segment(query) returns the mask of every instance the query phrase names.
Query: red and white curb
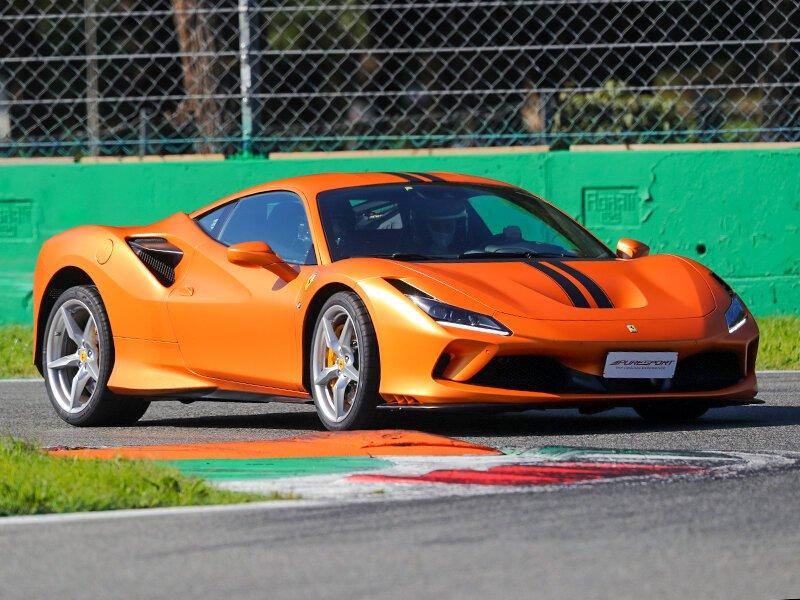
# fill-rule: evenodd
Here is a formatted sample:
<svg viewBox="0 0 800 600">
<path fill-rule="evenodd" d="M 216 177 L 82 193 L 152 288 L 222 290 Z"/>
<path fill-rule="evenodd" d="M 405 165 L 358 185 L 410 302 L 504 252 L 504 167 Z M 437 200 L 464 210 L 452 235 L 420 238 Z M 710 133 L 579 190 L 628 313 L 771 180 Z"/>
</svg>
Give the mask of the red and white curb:
<svg viewBox="0 0 800 600">
<path fill-rule="evenodd" d="M 569 487 L 590 487 L 615 483 L 633 484 L 660 480 L 724 478 L 770 469 L 788 468 L 800 465 L 800 453 L 773 454 L 725 452 L 665 452 L 569 448 L 545 448 L 530 450 L 511 450 L 499 455 L 455 456 L 382 456 L 384 467 L 346 473 L 277 478 L 212 481 L 224 489 L 268 494 L 274 492 L 293 493 L 304 499 L 343 502 L 420 499 L 520 492 L 548 492 Z"/>
<path fill-rule="evenodd" d="M 266 494 L 277 492 L 296 495 L 299 499 L 227 505 L 145 509 L 12 517 L 0 518 L 0 526 L 216 513 L 286 509 L 306 509 L 351 503 L 416 500 L 525 492 L 545 493 L 570 488 L 580 489 L 612 484 L 635 485 L 658 481 L 728 478 L 771 470 L 800 468 L 800 453 L 689 452 L 556 447 L 499 450 L 454 439 L 415 432 L 389 431 L 342 434 L 313 434 L 291 439 L 188 445 L 82 449 L 50 448 L 53 455 L 104 459 L 118 457 L 164 462 L 189 475 L 203 477 L 220 488 Z"/>
<path fill-rule="evenodd" d="M 381 430 L 375 431 L 315 433 L 288 439 L 153 446 L 72 449 L 56 448 L 49 450 L 55 456 L 108 459 L 117 457 L 162 462 L 190 476 L 200 477 L 221 488 L 269 495 L 273 493 L 291 494 L 305 500 L 326 501 L 362 501 L 413 499 L 505 493 L 524 491 L 547 492 L 563 488 L 677 479 L 729 477 L 767 469 L 787 468 L 800 465 L 800 453 L 762 453 L 667 451 L 584 448 L 553 446 L 531 449 L 500 449 L 476 444 L 463 440 L 414 431 Z"/>
</svg>

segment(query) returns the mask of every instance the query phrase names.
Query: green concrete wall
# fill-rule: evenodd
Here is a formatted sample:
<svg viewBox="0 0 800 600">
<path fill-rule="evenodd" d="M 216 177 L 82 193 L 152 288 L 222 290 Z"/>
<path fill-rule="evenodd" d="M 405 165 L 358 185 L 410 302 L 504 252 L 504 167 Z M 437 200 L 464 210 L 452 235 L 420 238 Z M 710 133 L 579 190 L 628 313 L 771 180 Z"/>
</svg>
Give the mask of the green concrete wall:
<svg viewBox="0 0 800 600">
<path fill-rule="evenodd" d="M 328 171 L 449 171 L 476 174 L 511 182 L 544 196 L 572 214 L 612 246 L 619 237 L 632 237 L 648 243 L 655 252 L 672 252 L 695 258 L 714 269 L 737 289 L 756 314 L 800 314 L 800 149 L 753 150 L 681 150 L 480 154 L 293 160 L 240 159 L 214 162 L 175 162 L 34 164 L 0 165 L 0 322 L 31 322 L 31 276 L 39 246 L 47 237 L 82 223 L 139 224 L 150 222 L 177 211 L 189 211 L 246 186 L 287 176 Z"/>
</svg>

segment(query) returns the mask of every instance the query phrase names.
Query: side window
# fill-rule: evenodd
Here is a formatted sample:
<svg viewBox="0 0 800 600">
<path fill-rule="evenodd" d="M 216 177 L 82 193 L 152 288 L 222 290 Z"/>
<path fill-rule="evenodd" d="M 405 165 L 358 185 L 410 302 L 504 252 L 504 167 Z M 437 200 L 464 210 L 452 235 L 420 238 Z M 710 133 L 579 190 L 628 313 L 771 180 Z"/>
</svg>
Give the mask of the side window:
<svg viewBox="0 0 800 600">
<path fill-rule="evenodd" d="M 227 218 L 236 203 L 232 202 L 219 207 L 196 219 L 199 226 L 210 236 L 217 240 Z"/>
<path fill-rule="evenodd" d="M 219 237 L 219 241 L 227 245 L 250 241 L 264 241 L 285 261 L 294 264 L 315 264 L 315 257 L 307 218 L 301 199 L 295 194 L 288 192 L 268 192 L 239 200 Z"/>
</svg>

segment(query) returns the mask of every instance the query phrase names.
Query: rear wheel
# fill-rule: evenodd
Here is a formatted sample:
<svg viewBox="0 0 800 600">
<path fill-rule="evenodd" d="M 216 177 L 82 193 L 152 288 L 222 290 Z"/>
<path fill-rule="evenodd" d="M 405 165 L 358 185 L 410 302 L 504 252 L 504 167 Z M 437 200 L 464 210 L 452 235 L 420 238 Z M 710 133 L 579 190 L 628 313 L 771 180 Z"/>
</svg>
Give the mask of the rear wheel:
<svg viewBox="0 0 800 600">
<path fill-rule="evenodd" d="M 371 319 L 363 303 L 357 295 L 351 292 L 340 292 L 333 295 L 322 307 L 317 318 L 310 350 L 309 365 L 312 394 L 319 417 L 327 429 L 337 431 L 369 427 L 375 423 L 379 381 L 379 362 L 377 342 Z"/>
<path fill-rule="evenodd" d="M 68 289 L 59 297 L 52 309 L 47 321 L 42 348 L 42 363 L 48 396 L 57 413 L 66 422 L 76 426 L 122 425 L 135 423 L 144 414 L 149 405 L 148 401 L 137 398 L 117 396 L 107 390 L 106 385 L 112 369 L 114 358 L 113 344 L 107 314 L 97 289 L 93 286 L 77 286 Z"/>
<path fill-rule="evenodd" d="M 650 422 L 663 423 L 678 423 L 689 422 L 697 419 L 703 415 L 709 410 L 709 406 L 703 403 L 691 402 L 672 403 L 671 402 L 645 405 L 635 407 L 635 410 L 640 417 Z"/>
</svg>

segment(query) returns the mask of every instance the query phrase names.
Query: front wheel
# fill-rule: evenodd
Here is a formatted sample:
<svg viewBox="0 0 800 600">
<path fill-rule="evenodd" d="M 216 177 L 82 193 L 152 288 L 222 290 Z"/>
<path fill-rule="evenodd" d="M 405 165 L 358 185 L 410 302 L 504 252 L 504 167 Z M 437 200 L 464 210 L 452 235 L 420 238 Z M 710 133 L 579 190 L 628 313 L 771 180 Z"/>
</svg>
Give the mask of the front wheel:
<svg viewBox="0 0 800 600">
<path fill-rule="evenodd" d="M 337 431 L 369 427 L 375 423 L 379 381 L 379 361 L 377 341 L 371 319 L 364 304 L 357 295 L 351 292 L 340 292 L 333 295 L 322 307 L 317 318 L 310 350 L 309 365 L 311 390 L 319 418 L 327 429 Z"/>
<path fill-rule="evenodd" d="M 640 417 L 650 422 L 671 424 L 694 421 L 703 415 L 709 410 L 709 406 L 703 403 L 693 402 L 683 402 L 679 403 L 667 402 L 663 402 L 656 404 L 651 404 L 638 406 L 634 409 Z"/>
</svg>

